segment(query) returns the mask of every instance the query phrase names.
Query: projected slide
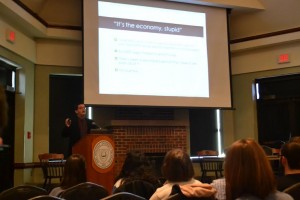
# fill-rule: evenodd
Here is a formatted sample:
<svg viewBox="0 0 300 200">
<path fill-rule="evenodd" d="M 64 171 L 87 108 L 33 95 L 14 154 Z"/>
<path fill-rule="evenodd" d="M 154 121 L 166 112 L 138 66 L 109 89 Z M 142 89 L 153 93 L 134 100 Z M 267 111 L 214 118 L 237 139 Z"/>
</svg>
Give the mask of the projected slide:
<svg viewBox="0 0 300 200">
<path fill-rule="evenodd" d="M 99 72 L 99 94 L 141 95 L 164 96 L 187 97 L 209 97 L 209 83 L 206 30 L 206 18 L 205 13 L 201 13 L 142 6 L 136 6 L 118 3 L 106 2 L 98 1 L 98 20 L 99 24 L 98 28 Z"/>
</svg>

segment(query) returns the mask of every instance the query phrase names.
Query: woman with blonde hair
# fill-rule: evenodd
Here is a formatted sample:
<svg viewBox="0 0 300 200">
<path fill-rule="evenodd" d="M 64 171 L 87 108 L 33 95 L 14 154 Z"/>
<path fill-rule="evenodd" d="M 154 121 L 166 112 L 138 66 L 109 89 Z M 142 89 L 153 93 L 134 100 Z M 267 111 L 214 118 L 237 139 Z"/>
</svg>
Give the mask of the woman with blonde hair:
<svg viewBox="0 0 300 200">
<path fill-rule="evenodd" d="M 270 163 L 265 154 L 264 151 L 260 145 L 252 139 L 242 139 L 233 143 L 227 150 L 226 155 L 224 166 L 224 171 L 226 186 L 226 200 L 256 200 L 260 199 L 269 200 L 292 200 L 293 198 L 287 194 L 280 192 L 276 190 L 276 183 L 273 171 L 271 167 Z"/>
</svg>

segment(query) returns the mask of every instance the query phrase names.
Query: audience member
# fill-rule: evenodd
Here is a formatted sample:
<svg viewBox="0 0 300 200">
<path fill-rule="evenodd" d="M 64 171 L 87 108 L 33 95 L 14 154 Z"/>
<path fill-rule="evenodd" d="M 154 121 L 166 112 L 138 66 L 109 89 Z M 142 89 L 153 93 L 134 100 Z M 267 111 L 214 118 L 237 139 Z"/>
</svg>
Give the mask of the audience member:
<svg viewBox="0 0 300 200">
<path fill-rule="evenodd" d="M 5 91 L 3 87 L 4 86 L 0 86 L 0 145 L 3 144 L 2 135 L 2 131 L 7 124 L 8 116 L 7 117 L 8 108 L 8 104 L 7 104 Z"/>
<path fill-rule="evenodd" d="M 146 156 L 142 152 L 138 151 L 131 151 L 127 153 L 124 163 L 121 170 L 119 174 L 116 178 L 115 183 L 113 189 L 113 193 L 122 185 L 134 180 L 144 180 L 154 185 L 155 188 L 158 187 L 159 182 L 157 178 L 154 174 L 153 169 L 149 161 Z"/>
<path fill-rule="evenodd" d="M 77 115 L 65 119 L 65 126 L 62 131 L 62 136 L 65 137 L 69 137 L 69 141 L 68 154 L 69 156 L 72 152 L 72 148 L 74 144 L 78 141 L 86 134 L 90 133 L 90 130 L 94 128 L 99 128 L 95 123 L 93 120 L 86 118 L 86 108 L 84 104 L 77 104 L 75 108 L 75 114 Z"/>
<path fill-rule="evenodd" d="M 291 138 L 289 142 L 285 143 L 281 148 L 281 163 L 284 169 L 284 176 L 281 176 L 277 177 L 277 187 L 279 191 L 282 191 L 287 188 L 299 182 L 300 182 L 300 141 L 299 137 L 295 137 L 297 138 Z"/>
<path fill-rule="evenodd" d="M 211 186 L 215 188 L 217 192 L 216 191 L 215 198 L 218 200 L 226 200 L 226 196 L 225 187 L 226 183 L 225 182 L 225 178 L 219 178 L 214 180 L 213 180 L 211 184 Z"/>
<path fill-rule="evenodd" d="M 162 170 L 162 175 L 167 179 L 163 186 L 157 189 L 150 199 L 151 200 L 162 200 L 166 199 L 170 196 L 172 189 L 173 185 L 178 184 L 183 194 L 188 197 L 210 197 L 214 195 L 216 191 L 213 187 L 208 184 L 201 183 L 201 182 L 193 178 L 194 176 L 194 171 L 192 163 L 188 154 L 181 149 L 173 149 L 168 152 L 165 156 L 163 163 Z"/>
<path fill-rule="evenodd" d="M 51 191 L 49 195 L 54 196 L 58 196 L 65 190 L 80 183 L 86 182 L 87 181 L 86 174 L 86 166 L 84 157 L 78 154 L 72 154 L 72 155 L 68 157 L 65 164 L 63 177 L 60 186 L 53 189 Z"/>
<path fill-rule="evenodd" d="M 289 195 L 285 193 L 276 190 L 276 184 L 274 175 L 270 163 L 265 154 L 264 151 L 260 145 L 252 139 L 242 139 L 233 143 L 228 149 L 226 153 L 225 161 L 224 166 L 225 184 L 226 190 L 226 200 L 256 200 L 260 199 L 269 200 L 292 200 L 293 198 Z"/>
</svg>

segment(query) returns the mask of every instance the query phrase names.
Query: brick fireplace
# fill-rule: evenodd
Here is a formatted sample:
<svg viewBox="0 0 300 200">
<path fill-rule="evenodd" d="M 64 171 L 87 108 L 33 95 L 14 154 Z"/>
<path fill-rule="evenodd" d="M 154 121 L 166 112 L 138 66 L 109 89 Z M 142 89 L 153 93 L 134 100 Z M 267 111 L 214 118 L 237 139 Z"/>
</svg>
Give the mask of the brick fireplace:
<svg viewBox="0 0 300 200">
<path fill-rule="evenodd" d="M 157 157 L 160 161 L 162 156 L 168 151 L 174 148 L 182 148 L 185 150 L 187 149 L 188 123 L 181 121 L 169 120 L 163 121 L 136 121 L 116 120 L 112 122 L 112 133 L 115 144 L 115 160 L 114 175 L 117 176 L 120 171 L 125 159 L 126 153 L 131 150 L 139 150 L 143 152 L 147 155 L 151 157 Z"/>
</svg>

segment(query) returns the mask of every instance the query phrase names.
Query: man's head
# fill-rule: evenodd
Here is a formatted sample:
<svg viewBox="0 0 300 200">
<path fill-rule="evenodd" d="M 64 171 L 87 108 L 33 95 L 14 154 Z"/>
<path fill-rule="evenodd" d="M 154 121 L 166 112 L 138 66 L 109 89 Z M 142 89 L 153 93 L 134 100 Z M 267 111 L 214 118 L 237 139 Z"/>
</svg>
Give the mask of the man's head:
<svg viewBox="0 0 300 200">
<path fill-rule="evenodd" d="M 84 118 L 86 114 L 86 108 L 84 104 L 78 104 L 75 110 L 76 115 L 80 118 Z"/>
<path fill-rule="evenodd" d="M 281 149 L 281 162 L 285 169 L 287 168 L 291 170 L 300 170 L 300 142 L 296 141 L 290 141 L 283 145 Z"/>
</svg>

